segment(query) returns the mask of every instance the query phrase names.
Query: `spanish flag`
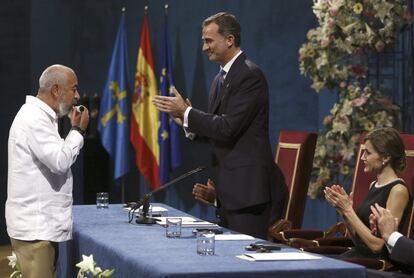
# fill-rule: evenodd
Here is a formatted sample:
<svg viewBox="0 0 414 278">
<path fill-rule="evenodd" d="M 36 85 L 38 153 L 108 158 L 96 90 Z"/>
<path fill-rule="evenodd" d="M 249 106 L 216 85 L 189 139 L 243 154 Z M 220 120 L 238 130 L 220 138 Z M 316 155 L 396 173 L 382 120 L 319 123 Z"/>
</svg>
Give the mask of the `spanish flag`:
<svg viewBox="0 0 414 278">
<path fill-rule="evenodd" d="M 151 102 L 154 96 L 158 94 L 157 83 L 154 71 L 154 66 L 148 24 L 147 13 L 145 13 L 140 40 L 140 45 L 138 53 L 134 90 L 132 104 L 130 139 L 135 149 L 136 155 L 136 163 L 138 168 L 144 177 L 149 183 L 152 189 L 160 187 L 159 162 L 159 148 L 158 139 L 159 113 Z"/>
</svg>

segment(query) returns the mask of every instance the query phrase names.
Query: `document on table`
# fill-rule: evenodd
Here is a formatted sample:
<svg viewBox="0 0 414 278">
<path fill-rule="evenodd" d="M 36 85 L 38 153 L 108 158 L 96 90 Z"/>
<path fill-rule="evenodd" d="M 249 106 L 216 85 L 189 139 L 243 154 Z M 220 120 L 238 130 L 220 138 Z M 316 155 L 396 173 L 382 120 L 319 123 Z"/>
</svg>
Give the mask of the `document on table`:
<svg viewBox="0 0 414 278">
<path fill-rule="evenodd" d="M 220 227 L 216 224 L 214 224 L 210 222 L 199 220 L 196 219 L 191 217 L 153 217 L 157 220 L 157 224 L 164 226 L 166 225 L 166 219 L 169 218 L 181 218 L 182 220 L 182 227 L 191 228 L 201 228 L 206 227 L 211 228 L 215 227 L 214 228 Z"/>
<path fill-rule="evenodd" d="M 217 234 L 219 235 L 215 235 L 215 240 L 218 241 L 223 241 L 240 240 L 254 240 L 255 238 L 251 236 L 243 234 Z"/>
<path fill-rule="evenodd" d="M 151 206 L 152 212 L 153 213 L 169 212 L 168 211 L 168 209 L 160 206 Z M 126 207 L 125 206 L 124 210 L 130 211 L 131 209 L 132 208 Z M 140 209 L 142 207 L 141 205 Z"/>
<path fill-rule="evenodd" d="M 273 252 L 271 253 L 247 253 L 237 256 L 235 257 L 237 257 L 244 260 L 253 261 L 277 261 L 298 260 L 310 260 L 321 259 L 321 257 L 302 252 Z"/>
</svg>

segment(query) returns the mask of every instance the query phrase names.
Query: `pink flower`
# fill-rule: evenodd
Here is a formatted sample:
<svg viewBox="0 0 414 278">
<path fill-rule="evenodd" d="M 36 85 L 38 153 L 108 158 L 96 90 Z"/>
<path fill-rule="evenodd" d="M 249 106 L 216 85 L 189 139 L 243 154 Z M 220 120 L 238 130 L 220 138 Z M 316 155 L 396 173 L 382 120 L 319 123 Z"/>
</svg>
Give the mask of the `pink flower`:
<svg viewBox="0 0 414 278">
<path fill-rule="evenodd" d="M 329 12 L 330 16 L 334 17 L 338 14 L 339 8 L 335 7 L 333 7 L 329 9 Z"/>
<path fill-rule="evenodd" d="M 352 102 L 352 106 L 357 107 L 359 107 L 363 105 L 367 102 L 367 98 L 365 97 L 361 97 L 354 99 Z"/>
<path fill-rule="evenodd" d="M 323 39 L 322 39 L 320 43 L 322 47 L 325 47 L 329 45 L 330 41 L 330 39 L 329 38 L 325 38 Z"/>
<path fill-rule="evenodd" d="M 378 52 L 382 52 L 385 46 L 384 42 L 380 40 L 376 42 L 375 47 Z"/>
<path fill-rule="evenodd" d="M 331 115 L 326 116 L 323 120 L 323 124 L 327 126 L 331 124 L 333 119 L 333 116 Z"/>
</svg>

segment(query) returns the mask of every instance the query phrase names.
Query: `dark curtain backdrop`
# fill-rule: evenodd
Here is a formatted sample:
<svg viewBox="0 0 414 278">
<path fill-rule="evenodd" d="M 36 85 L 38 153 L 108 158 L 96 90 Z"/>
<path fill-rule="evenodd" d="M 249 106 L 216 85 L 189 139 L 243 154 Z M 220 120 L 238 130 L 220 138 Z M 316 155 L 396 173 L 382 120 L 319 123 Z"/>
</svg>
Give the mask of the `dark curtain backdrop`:
<svg viewBox="0 0 414 278">
<path fill-rule="evenodd" d="M 227 11 L 236 15 L 242 26 L 242 50 L 262 68 L 268 80 L 270 91 L 270 139 L 275 148 L 280 130 L 293 130 L 316 131 L 337 97 L 330 92 L 316 93 L 309 88 L 310 81 L 299 74 L 298 65 L 298 49 L 305 40 L 307 30 L 317 25 L 311 9 L 313 1 L 293 0 L 289 1 L 257 0 L 200 1 L 188 0 L 162 1 L 154 0 L 149 2 L 149 20 L 156 74 L 160 72 L 160 54 L 165 2 L 169 4 L 169 17 L 175 80 L 177 89 L 190 99 L 194 106 L 205 109 L 211 80 L 219 69 L 218 65 L 209 61 L 201 50 L 201 22 L 208 16 L 221 11 Z M 12 119 L 24 101 L 25 94 L 36 94 L 38 78 L 44 68 L 51 64 L 60 63 L 71 67 L 77 72 L 81 93 L 91 97 L 96 93 L 100 95 L 105 82 L 122 6 L 126 7 L 126 23 L 131 77 L 134 76 L 139 38 L 146 1 L 85 0 L 21 0 L 17 1 L 5 0 L 0 2 L 0 63 L 3 104 L 0 121 L 2 130 L 0 138 L 2 158 L 0 162 L 0 242 L 7 242 L 4 217 L 4 205 L 7 189 L 7 136 Z M 74 189 L 76 203 L 93 203 L 93 197 L 86 199 L 92 188 L 109 190 L 111 202 L 121 202 L 121 185 L 111 180 L 110 164 L 101 152 L 98 160 L 85 153 L 74 167 L 75 182 Z M 194 182 L 204 182 L 213 174 L 208 170 L 183 181 L 166 191 L 157 195 L 155 199 L 169 204 L 198 216 L 210 219 L 214 215 L 213 210 L 194 202 L 191 195 L 191 187 Z M 184 164 L 172 174 L 172 178 L 200 165 L 210 165 L 210 150 L 208 145 L 186 141 L 182 135 Z M 325 228 L 336 220 L 336 213 L 318 200 L 307 200 L 304 226 Z M 134 201 L 148 191 L 148 187 L 137 171 L 132 159 L 130 173 L 124 178 L 125 200 Z M 88 142 L 89 150 L 101 151 L 96 140 Z"/>
</svg>

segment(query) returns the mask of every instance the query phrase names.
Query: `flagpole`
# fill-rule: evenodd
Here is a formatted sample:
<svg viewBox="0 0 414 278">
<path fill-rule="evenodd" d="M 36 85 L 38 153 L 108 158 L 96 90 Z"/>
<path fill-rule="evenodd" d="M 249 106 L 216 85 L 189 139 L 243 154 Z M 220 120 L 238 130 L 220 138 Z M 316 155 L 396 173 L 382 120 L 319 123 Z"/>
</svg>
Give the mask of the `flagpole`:
<svg viewBox="0 0 414 278">
<path fill-rule="evenodd" d="M 125 202 L 125 176 L 122 176 L 121 179 L 121 203 L 124 204 L 125 204 L 126 200 Z M 124 5 L 121 9 L 122 14 L 125 14 L 126 10 L 126 8 Z"/>
</svg>

